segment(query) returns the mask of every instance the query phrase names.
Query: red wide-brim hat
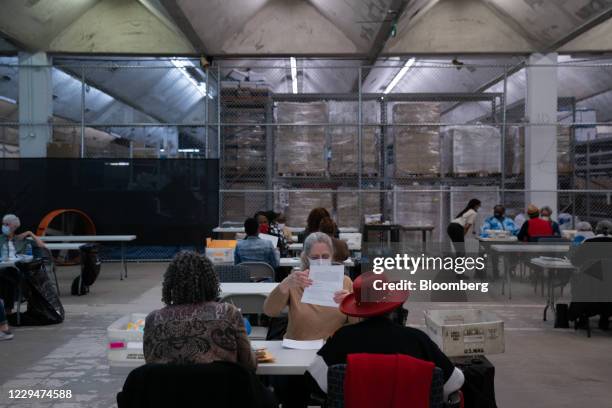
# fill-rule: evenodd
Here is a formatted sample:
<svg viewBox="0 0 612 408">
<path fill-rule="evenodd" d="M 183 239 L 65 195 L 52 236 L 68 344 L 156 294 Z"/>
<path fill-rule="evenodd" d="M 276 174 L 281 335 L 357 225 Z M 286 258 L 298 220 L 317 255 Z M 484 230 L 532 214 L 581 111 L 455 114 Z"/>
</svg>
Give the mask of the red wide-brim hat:
<svg viewBox="0 0 612 408">
<path fill-rule="evenodd" d="M 353 285 L 353 292 L 345 297 L 340 306 L 340 311 L 348 316 L 359 317 L 373 317 L 386 314 L 401 306 L 407 300 L 409 293 L 407 290 L 387 290 L 383 291 L 375 290 L 373 285 L 376 280 L 388 281 L 384 275 L 379 275 L 369 272 L 358 276 Z"/>
</svg>

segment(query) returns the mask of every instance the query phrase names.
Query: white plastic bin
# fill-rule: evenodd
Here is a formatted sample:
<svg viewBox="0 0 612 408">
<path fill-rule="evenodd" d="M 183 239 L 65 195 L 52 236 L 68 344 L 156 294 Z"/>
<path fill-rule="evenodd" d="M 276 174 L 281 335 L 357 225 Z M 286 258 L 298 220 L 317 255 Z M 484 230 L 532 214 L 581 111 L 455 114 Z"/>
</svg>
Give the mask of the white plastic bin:
<svg viewBox="0 0 612 408">
<path fill-rule="evenodd" d="M 214 263 L 234 263 L 234 248 L 206 248 L 206 256 Z"/>
<path fill-rule="evenodd" d="M 110 325 L 107 329 L 107 356 L 110 367 L 136 367 L 141 364 L 144 364 L 143 343 L 143 333 L 138 330 L 127 330 L 128 323 L 146 319 L 147 314 L 141 313 L 133 313 L 122 317 Z"/>
<path fill-rule="evenodd" d="M 425 318 L 427 333 L 447 356 L 452 357 L 503 353 L 505 349 L 504 330 L 504 323 L 495 313 L 477 309 L 467 309 L 465 310 L 431 310 L 425 311 Z"/>
</svg>

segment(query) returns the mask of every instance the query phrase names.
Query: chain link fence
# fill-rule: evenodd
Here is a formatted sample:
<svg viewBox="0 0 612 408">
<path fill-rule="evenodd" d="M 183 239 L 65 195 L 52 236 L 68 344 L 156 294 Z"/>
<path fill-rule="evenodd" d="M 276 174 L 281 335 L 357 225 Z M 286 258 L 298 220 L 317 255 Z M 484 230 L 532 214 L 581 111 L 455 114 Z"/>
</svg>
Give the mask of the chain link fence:
<svg viewBox="0 0 612 408">
<path fill-rule="evenodd" d="M 431 59 L 389 58 L 367 67 L 365 61 L 334 59 L 217 60 L 211 67 L 193 59 L 150 59 L 56 58 L 51 66 L 17 66 L 16 58 L 2 57 L 0 68 L 4 81 L 0 82 L 0 131 L 1 157 L 20 157 L 19 130 L 34 126 L 50 128 L 48 157 L 168 158 L 193 157 L 220 158 L 219 223 L 240 222 L 260 209 L 272 209 L 285 214 L 290 225 L 303 226 L 309 209 L 319 206 L 331 209 L 339 225 L 360 227 L 365 215 L 380 214 L 383 219 L 403 224 L 431 224 L 442 239 L 450 217 L 473 196 L 481 199 L 485 213 L 501 202 L 513 213 L 523 212 L 535 190 L 525 179 L 535 172 L 550 172 L 555 166 L 545 161 L 535 163 L 526 156 L 526 143 L 545 129 L 555 128 L 557 138 L 539 149 L 556 151 L 556 185 L 545 186 L 552 206 L 574 218 L 592 222 L 611 217 L 610 192 L 612 188 L 612 134 L 610 130 L 612 66 L 606 60 L 583 61 L 561 56 L 556 67 L 558 103 L 556 117 L 527 118 L 525 99 L 528 78 L 526 62 L 516 57 L 499 60 L 474 58 L 450 62 Z M 29 123 L 17 110 L 20 70 L 50 70 L 53 95 L 52 118 L 44 123 Z"/>
</svg>

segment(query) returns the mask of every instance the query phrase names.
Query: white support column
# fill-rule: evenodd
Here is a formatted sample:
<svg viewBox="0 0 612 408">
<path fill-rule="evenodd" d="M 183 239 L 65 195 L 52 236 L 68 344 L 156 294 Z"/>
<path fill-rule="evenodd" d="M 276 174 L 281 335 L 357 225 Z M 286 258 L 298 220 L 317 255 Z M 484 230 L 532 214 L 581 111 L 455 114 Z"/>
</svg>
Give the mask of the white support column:
<svg viewBox="0 0 612 408">
<path fill-rule="evenodd" d="M 52 119 L 53 88 L 50 64 L 51 60 L 44 51 L 36 54 L 19 53 L 19 122 L 28 123 L 35 125 L 20 125 L 19 130 L 19 140 L 20 154 L 21 158 L 47 157 L 47 143 L 51 140 L 52 128 L 49 124 Z"/>
<path fill-rule="evenodd" d="M 555 124 L 557 120 L 557 99 L 558 95 L 557 86 L 557 53 L 545 54 L 547 55 L 534 54 L 529 57 L 526 73 L 526 116 L 527 126 L 525 130 L 525 187 L 528 191 L 525 198 L 527 204 L 532 203 L 540 207 L 544 205 L 550 206 L 555 214 L 557 213 L 557 192 L 544 192 L 540 190 L 556 190 L 558 185 L 557 178 L 557 128 Z"/>
</svg>

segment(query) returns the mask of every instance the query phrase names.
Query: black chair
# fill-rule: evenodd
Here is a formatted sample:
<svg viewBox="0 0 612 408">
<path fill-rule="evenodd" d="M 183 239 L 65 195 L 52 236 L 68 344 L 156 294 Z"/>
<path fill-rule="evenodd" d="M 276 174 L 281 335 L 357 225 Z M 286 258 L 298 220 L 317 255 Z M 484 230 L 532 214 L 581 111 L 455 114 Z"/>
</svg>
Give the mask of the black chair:
<svg viewBox="0 0 612 408">
<path fill-rule="evenodd" d="M 235 363 L 218 361 L 207 364 L 190 364 L 186 365 L 168 364 L 147 364 L 133 370 L 128 376 L 121 391 L 117 394 L 118 408 L 139 408 L 174 407 L 189 408 L 193 407 L 264 408 L 278 406 L 271 392 L 260 383 L 254 373 Z"/>
<path fill-rule="evenodd" d="M 217 273 L 220 282 L 250 282 L 249 270 L 246 266 L 242 265 L 224 265 L 220 264 L 214 266 L 215 272 Z"/>
<path fill-rule="evenodd" d="M 346 364 L 331 365 L 328 369 L 328 385 L 327 400 L 325 406 L 327 408 L 344 408 L 344 380 L 346 372 Z M 444 385 L 443 372 L 440 368 L 435 367 L 433 373 L 430 394 L 430 408 L 458 408 L 460 405 L 460 397 L 459 392 L 454 393 L 449 397 L 449 401 L 445 402 L 443 396 L 443 387 Z"/>
</svg>

